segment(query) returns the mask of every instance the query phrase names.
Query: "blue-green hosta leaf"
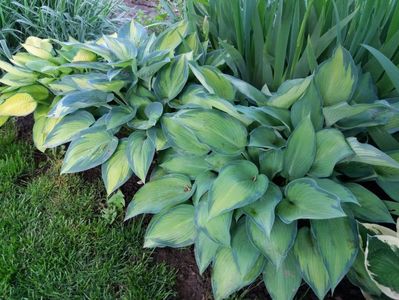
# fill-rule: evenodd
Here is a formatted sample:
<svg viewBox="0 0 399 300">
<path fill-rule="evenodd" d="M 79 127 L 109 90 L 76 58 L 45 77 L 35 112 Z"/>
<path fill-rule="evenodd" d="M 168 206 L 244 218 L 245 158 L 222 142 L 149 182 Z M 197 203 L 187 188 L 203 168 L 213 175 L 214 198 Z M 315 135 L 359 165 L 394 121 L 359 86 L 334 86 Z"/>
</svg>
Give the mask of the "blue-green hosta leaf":
<svg viewBox="0 0 399 300">
<path fill-rule="evenodd" d="M 220 245 L 211 240 L 206 234 L 202 232 L 198 232 L 197 239 L 196 237 L 194 249 L 195 258 L 200 274 L 202 274 L 212 262 Z"/>
<path fill-rule="evenodd" d="M 207 156 L 205 160 L 211 165 L 213 170 L 218 172 L 227 164 L 233 161 L 238 160 L 240 160 L 244 157 L 240 154 L 236 155 L 226 155 L 214 152 L 213 152 L 208 155 Z"/>
<path fill-rule="evenodd" d="M 174 152 L 172 152 L 167 154 L 160 162 L 159 166 L 165 170 L 169 173 L 177 173 L 186 175 L 190 177 L 190 178 L 194 178 L 203 173 L 211 169 L 211 167 L 205 160 L 205 156 L 197 156 L 185 154 L 181 154 Z"/>
<path fill-rule="evenodd" d="M 166 66 L 161 69 L 158 73 L 153 86 L 155 92 L 160 99 L 167 101 L 174 99 L 183 89 L 188 79 L 189 71 L 187 60 L 185 56 L 181 55 L 174 60 Z"/>
<path fill-rule="evenodd" d="M 309 171 L 314 161 L 316 153 L 316 136 L 314 128 L 311 121 L 310 116 L 309 116 L 304 119 L 301 122 L 293 132 L 290 137 L 288 141 L 287 148 L 284 154 L 284 160 L 283 171 L 290 180 L 302 177 Z"/>
<path fill-rule="evenodd" d="M 208 203 L 207 199 L 201 199 L 196 207 L 195 216 L 195 221 L 198 228 L 206 234 L 209 238 L 215 242 L 225 246 L 229 247 L 231 238 L 230 235 L 230 228 L 232 220 L 232 212 L 228 212 L 220 215 L 209 220 Z"/>
<path fill-rule="evenodd" d="M 84 111 L 78 111 L 62 118 L 46 137 L 45 144 L 44 146 L 48 148 L 53 148 L 71 141 L 75 135 L 79 134 L 79 132 L 88 128 L 96 121 L 90 112 Z"/>
<path fill-rule="evenodd" d="M 271 295 L 272 299 L 279 300 L 292 300 L 301 284 L 302 278 L 301 273 L 297 265 L 297 262 L 291 250 L 282 263 L 278 268 L 271 263 L 267 263 L 263 272 L 263 280 L 267 289 L 268 293 Z"/>
<path fill-rule="evenodd" d="M 289 223 L 298 219 L 328 219 L 346 216 L 340 205 L 339 198 L 334 194 L 328 192 L 320 187 L 315 180 L 308 178 L 301 178 L 290 182 L 285 189 L 285 198 L 278 206 L 277 211 L 279 216 L 284 222 Z"/>
<path fill-rule="evenodd" d="M 116 149 L 118 144 L 118 139 L 110 133 L 102 126 L 96 126 L 82 131 L 77 138 L 72 141 L 65 155 L 65 157 L 61 171 L 62 174 L 69 173 L 74 173 L 84 171 L 93 168 L 106 162 L 112 155 Z"/>
<path fill-rule="evenodd" d="M 316 240 L 314 240 L 310 231 L 308 227 L 304 227 L 299 230 L 296 241 L 294 247 L 294 253 L 296 257 L 300 267 L 303 278 L 306 282 L 312 289 L 319 299 L 323 299 L 327 292 L 330 288 L 329 276 L 326 268 L 324 264 L 323 259 L 318 249 Z"/>
<path fill-rule="evenodd" d="M 132 121 L 127 124 L 134 129 L 145 130 L 149 129 L 155 126 L 162 115 L 163 111 L 163 105 L 159 102 L 151 102 L 149 103 L 143 104 L 141 108 L 139 108 L 139 112 L 136 116 Z M 144 111 L 140 111 L 143 106 L 145 106 Z"/>
<path fill-rule="evenodd" d="M 358 252 L 359 244 L 357 226 L 355 220 L 346 217 L 324 220 L 312 220 L 311 224 L 312 232 L 317 243 L 320 254 L 323 258 L 325 266 L 328 272 L 332 291 L 333 292 L 335 288 L 342 279 L 347 273 L 355 260 Z"/>
<path fill-rule="evenodd" d="M 281 149 L 272 149 L 265 151 L 261 151 L 259 154 L 259 159 L 260 173 L 267 175 L 270 179 L 274 178 L 277 174 L 283 170 L 284 155 L 284 151 Z"/>
<path fill-rule="evenodd" d="M 262 253 L 269 261 L 277 267 L 279 267 L 284 260 L 287 254 L 293 245 L 296 237 L 297 231 L 297 223 L 293 222 L 290 224 L 286 224 L 282 222 L 279 218 L 276 218 L 269 236 L 264 233 L 250 218 L 247 218 L 247 231 L 250 238 L 252 242 Z"/>
<path fill-rule="evenodd" d="M 194 243 L 196 235 L 196 231 L 194 221 L 194 206 L 186 204 L 182 204 L 160 213 L 153 217 L 146 231 L 144 246 L 145 248 L 164 247 L 168 247 L 179 248 L 188 246 Z"/>
<path fill-rule="evenodd" d="M 314 162 L 309 173 L 316 177 L 330 177 L 336 164 L 342 160 L 354 154 L 351 148 L 346 141 L 344 135 L 339 131 L 335 129 L 325 129 L 317 132 L 316 135 L 316 153 Z"/>
<path fill-rule="evenodd" d="M 399 238 L 397 237 L 385 235 L 377 235 L 375 236 L 368 236 L 367 241 L 367 245 L 365 253 L 365 265 L 369 275 L 385 295 L 393 299 L 399 299 L 399 267 L 398 263 L 399 259 Z"/>
<path fill-rule="evenodd" d="M 45 145 L 45 142 L 48 135 L 55 127 L 60 120 L 59 118 L 48 118 L 45 116 L 39 116 L 35 121 L 33 128 L 33 141 L 35 146 L 39 151 L 43 152 L 47 149 L 47 145 Z"/>
<path fill-rule="evenodd" d="M 210 171 L 207 171 L 197 176 L 195 180 L 196 189 L 192 199 L 195 206 L 198 204 L 202 196 L 206 197 L 208 196 L 204 196 L 209 190 L 217 176 L 216 175 L 216 174 Z"/>
<path fill-rule="evenodd" d="M 165 209 L 182 203 L 188 200 L 192 195 L 194 191 L 190 180 L 187 176 L 179 174 L 172 174 L 157 178 L 144 185 L 134 196 L 127 209 L 125 219 L 127 220 L 141 214 L 145 213 L 156 214 Z"/>
<path fill-rule="evenodd" d="M 355 103 L 369 103 L 373 102 L 378 99 L 377 88 L 370 73 L 368 71 L 367 73 L 361 74 L 359 72 L 359 79 L 357 88 L 351 100 Z"/>
<path fill-rule="evenodd" d="M 261 106 L 266 105 L 268 100 L 267 99 L 266 95 L 253 86 L 246 82 L 229 75 L 224 75 L 224 77 L 228 79 L 238 91 L 242 94 L 248 99 L 252 100 L 254 102 L 259 106 Z"/>
<path fill-rule="evenodd" d="M 356 88 L 358 79 L 358 71 L 349 52 L 341 46 L 338 46 L 334 52 L 333 56 L 322 64 L 317 71 L 315 76 L 315 80 L 323 100 L 324 106 L 330 106 L 342 102 L 346 102 L 350 100 Z"/>
<path fill-rule="evenodd" d="M 132 175 L 133 173 L 129 166 L 128 159 L 126 153 L 126 151 L 128 144 L 127 138 L 120 141 L 118 146 L 116 150 L 109 160 L 106 161 L 102 166 L 102 176 L 106 189 L 108 196 L 112 193 L 125 183 Z"/>
<path fill-rule="evenodd" d="M 248 145 L 249 146 L 253 147 L 262 148 L 274 149 L 283 147 L 286 143 L 285 139 L 281 137 L 281 135 L 276 131 L 269 127 L 265 126 L 261 126 L 256 128 L 250 133 L 250 141 Z"/>
<path fill-rule="evenodd" d="M 375 166 L 374 169 L 381 179 L 383 179 L 393 181 L 399 181 L 399 168 L 393 167 L 387 167 Z M 399 150 L 395 150 L 388 153 L 387 153 L 392 159 L 399 163 Z"/>
<path fill-rule="evenodd" d="M 59 118 L 66 115 L 72 113 L 81 108 L 94 107 L 99 107 L 105 104 L 113 99 L 113 95 L 105 92 L 93 90 L 86 90 L 82 91 L 78 91 L 70 93 L 63 97 L 52 109 L 49 113 L 49 117 Z"/>
<path fill-rule="evenodd" d="M 302 79 L 298 79 L 288 80 L 283 83 L 278 89 L 276 93 L 272 95 L 268 101 L 268 105 L 281 108 L 290 108 L 303 94 L 309 85 L 312 80 L 312 76 Z"/>
<path fill-rule="evenodd" d="M 126 149 L 126 154 L 128 161 L 128 163 L 135 174 L 138 177 L 144 182 L 146 181 L 147 174 L 153 160 L 155 152 L 155 146 L 152 141 L 148 138 L 144 132 L 140 131 L 136 131 L 130 135 Z"/>
<path fill-rule="evenodd" d="M 178 46 L 180 45 L 182 41 L 186 36 L 187 35 L 189 26 L 188 27 L 188 22 L 184 21 L 180 21 L 182 22 L 177 23 L 171 27 L 160 34 L 157 38 L 152 46 L 152 50 L 173 50 Z"/>
<path fill-rule="evenodd" d="M 200 66 L 190 63 L 189 65 L 191 70 L 198 80 L 209 92 L 229 101 L 233 101 L 235 97 L 236 92 L 234 87 L 228 79 L 226 79 L 221 71 L 215 67 L 209 66 Z"/>
<path fill-rule="evenodd" d="M 316 182 L 318 186 L 326 191 L 335 195 L 338 197 L 341 203 L 354 203 L 359 205 L 358 201 L 352 192 L 346 187 L 345 186 L 330 179 L 324 178 L 313 178 Z"/>
<path fill-rule="evenodd" d="M 107 115 L 106 120 L 107 131 L 108 130 L 113 129 L 125 124 L 126 123 L 130 121 L 135 117 L 136 113 L 136 109 L 126 106 L 114 106 Z"/>
<path fill-rule="evenodd" d="M 382 200 L 373 193 L 367 189 L 360 185 L 355 183 L 349 183 L 345 185 L 355 196 L 359 202 L 360 206 L 351 204 L 348 204 L 354 215 L 358 219 L 373 222 L 379 222 L 394 223 L 392 218 L 387 208 Z"/>
<path fill-rule="evenodd" d="M 257 167 L 252 162 L 242 160 L 230 163 L 221 170 L 217 178 L 214 182 L 209 192 L 209 217 L 212 218 L 227 212 L 244 206 L 256 201 L 266 192 L 268 185 L 268 180 L 266 176 L 258 173 Z"/>
<path fill-rule="evenodd" d="M 159 151 L 164 150 L 170 147 L 166 138 L 161 128 L 159 127 L 154 127 L 150 129 L 149 129 L 147 133 L 149 137 L 152 141 L 155 146 L 156 150 Z"/>
<path fill-rule="evenodd" d="M 109 36 L 103 35 L 102 39 L 107 47 L 114 55 L 117 59 L 119 61 L 123 62 L 131 60 L 136 58 L 137 54 L 137 49 L 135 45 L 127 40 L 114 38 Z"/>
<path fill-rule="evenodd" d="M 384 180 L 381 178 L 380 178 L 376 181 L 380 188 L 383 189 L 386 194 L 394 200 L 398 202 L 399 202 L 399 190 L 397 187 L 399 183 L 397 182 L 399 181 L 392 181 Z"/>
<path fill-rule="evenodd" d="M 269 186 L 265 194 L 258 200 L 244 207 L 243 206 L 243 210 L 248 217 L 269 237 L 275 220 L 275 208 L 282 199 L 282 194 L 278 186 L 272 183 L 269 183 Z"/>
<path fill-rule="evenodd" d="M 118 38 L 125 39 L 127 39 L 135 43 L 136 47 L 137 47 L 142 43 L 148 38 L 148 33 L 144 26 L 134 21 L 129 22 L 131 23 L 127 23 L 119 29 L 118 34 Z"/>
</svg>

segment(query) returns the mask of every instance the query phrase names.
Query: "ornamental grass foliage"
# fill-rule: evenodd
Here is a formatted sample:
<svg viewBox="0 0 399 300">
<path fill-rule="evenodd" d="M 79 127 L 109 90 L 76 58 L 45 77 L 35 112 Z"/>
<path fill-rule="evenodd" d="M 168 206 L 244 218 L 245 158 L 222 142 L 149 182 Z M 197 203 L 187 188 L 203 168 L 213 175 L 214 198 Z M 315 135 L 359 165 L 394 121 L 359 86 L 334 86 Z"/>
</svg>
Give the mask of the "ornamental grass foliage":
<svg viewBox="0 0 399 300">
<path fill-rule="evenodd" d="M 0 66 L 6 73 L 1 79 L 0 115 L 4 123 L 10 117 L 34 114 L 35 122 L 33 133 L 35 145 L 41 151 L 69 143 L 61 173 L 74 173 L 100 166 L 107 193 L 112 196 L 134 173 L 145 184 L 134 196 L 126 211 L 126 221 L 142 214 L 154 214 L 145 234 L 144 247 L 194 247 L 196 261 L 201 274 L 210 266 L 214 298 L 222 299 L 261 278 L 273 299 L 292 299 L 304 280 L 321 300 L 346 276 L 366 294 L 375 299 L 398 296 L 398 269 L 387 272 L 381 265 L 396 266 L 399 258 L 397 237 L 378 223 L 395 224 L 393 216 L 399 216 L 399 126 L 399 69 L 388 57 L 369 45 L 362 48 L 373 57 L 392 87 L 389 91 L 390 97 L 380 98 L 372 76 L 363 69 L 339 40 L 331 54 L 315 66 L 309 61 L 309 74 L 284 81 L 275 89 L 260 89 L 228 72 L 232 54 L 213 46 L 208 37 L 210 22 L 206 19 L 199 30 L 196 22 L 179 22 L 156 36 L 135 22 L 125 25 L 116 34 L 88 42 L 46 40 L 31 37 L 22 45 L 27 52 L 18 52 L 9 62 L 1 62 Z M 388 249 L 389 255 L 381 256 L 381 249 Z"/>
</svg>

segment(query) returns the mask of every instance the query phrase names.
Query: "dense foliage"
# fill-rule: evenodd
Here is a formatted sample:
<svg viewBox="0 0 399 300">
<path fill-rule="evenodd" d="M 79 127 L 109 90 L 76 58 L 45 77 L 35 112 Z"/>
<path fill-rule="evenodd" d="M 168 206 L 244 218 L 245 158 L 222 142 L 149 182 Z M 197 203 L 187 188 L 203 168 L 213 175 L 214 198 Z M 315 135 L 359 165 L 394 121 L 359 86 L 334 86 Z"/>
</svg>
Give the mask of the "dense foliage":
<svg viewBox="0 0 399 300">
<path fill-rule="evenodd" d="M 383 281 L 378 280 L 380 268 L 368 267 L 365 260 L 381 246 L 377 243 L 365 244 L 375 232 L 368 223 L 395 224 L 392 215 L 399 215 L 398 193 L 399 175 L 399 98 L 399 70 L 389 58 L 373 47 L 364 45 L 362 64 L 356 65 L 356 56 L 339 36 L 333 34 L 326 46 L 332 49 L 316 59 L 304 63 L 306 71 L 296 76 L 283 76 L 289 58 L 282 56 L 281 73 L 271 85 L 263 77 L 262 90 L 228 73 L 229 68 L 235 73 L 231 60 L 237 52 L 226 44 L 219 50 L 211 39 L 212 19 L 204 18 L 201 31 L 194 23 L 179 22 L 157 36 L 149 34 L 141 25 L 133 22 L 125 26 L 116 34 L 91 42 L 63 42 L 30 37 L 23 45 L 27 52 L 19 52 L 9 63 L 1 62 L 0 67 L 8 73 L 1 79 L 0 117 L 22 116 L 35 112 L 34 142 L 40 151 L 69 143 L 62 168 L 63 173 L 79 172 L 101 165 L 103 179 L 109 195 L 113 193 L 134 174 L 146 183 L 135 195 L 127 208 L 126 220 L 142 214 L 154 214 L 145 235 L 145 247 L 183 247 L 194 245 L 196 260 L 201 273 L 212 264 L 212 287 L 216 299 L 221 299 L 252 283 L 262 274 L 267 289 L 274 299 L 293 299 L 303 279 L 321 299 L 346 276 L 367 294 L 378 299 L 398 292 L 398 277 L 396 272 L 382 274 Z M 377 87 L 364 60 L 368 57 L 373 64 L 386 85 Z M 395 238 L 391 257 L 396 257 L 398 244 Z M 381 94 L 393 97 L 380 98 Z"/>
</svg>

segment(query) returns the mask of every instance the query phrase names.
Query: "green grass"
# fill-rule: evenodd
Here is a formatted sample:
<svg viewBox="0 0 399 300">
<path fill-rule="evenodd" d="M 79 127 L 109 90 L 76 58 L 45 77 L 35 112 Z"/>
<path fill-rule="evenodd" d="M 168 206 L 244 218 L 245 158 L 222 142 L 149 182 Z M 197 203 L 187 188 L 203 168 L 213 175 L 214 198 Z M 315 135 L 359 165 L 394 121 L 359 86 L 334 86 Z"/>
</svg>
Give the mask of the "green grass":
<svg viewBox="0 0 399 300">
<path fill-rule="evenodd" d="M 59 176 L 59 161 L 54 159 L 46 162 L 46 171 L 42 174 L 38 175 L 34 167 L 31 148 L 26 144 L 16 140 L 15 130 L 12 123 L 0 129 L 0 188 L 0 273 L 0 299 L 163 299 L 173 296 L 174 272 L 163 265 L 156 265 L 151 261 L 150 252 L 142 249 L 143 231 L 140 221 L 126 226 L 117 221 L 110 227 L 100 215 L 100 200 L 102 196 L 102 188 L 100 183 L 88 185 L 78 175 Z"/>
</svg>

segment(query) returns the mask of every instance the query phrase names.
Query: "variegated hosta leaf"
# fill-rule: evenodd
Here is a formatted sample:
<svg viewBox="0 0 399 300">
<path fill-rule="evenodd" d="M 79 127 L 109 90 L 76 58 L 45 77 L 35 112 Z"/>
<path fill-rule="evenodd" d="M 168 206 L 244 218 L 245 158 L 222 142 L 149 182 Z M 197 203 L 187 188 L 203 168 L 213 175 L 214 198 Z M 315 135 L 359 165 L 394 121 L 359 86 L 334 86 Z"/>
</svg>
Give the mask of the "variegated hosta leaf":
<svg viewBox="0 0 399 300">
<path fill-rule="evenodd" d="M 296 241 L 294 247 L 294 252 L 300 267 L 302 273 L 302 277 L 311 288 L 320 300 L 324 299 L 324 298 L 331 286 L 330 284 L 329 277 L 327 270 L 324 264 L 323 259 L 318 249 L 316 240 L 314 240 L 310 231 L 308 227 L 304 227 L 299 230 Z"/>
<path fill-rule="evenodd" d="M 25 49 L 26 51 L 35 56 L 46 60 L 52 58 L 52 53 L 53 47 L 48 39 L 42 39 L 35 37 L 31 36 L 26 39 L 26 41 L 22 45 Z"/>
<path fill-rule="evenodd" d="M 284 151 L 280 149 L 271 149 L 266 151 L 262 151 L 259 153 L 259 157 L 260 173 L 267 175 L 270 179 L 274 178 L 277 174 L 283 170 L 284 155 Z"/>
<path fill-rule="evenodd" d="M 399 299 L 399 267 L 398 263 L 399 259 L 399 238 L 397 237 L 385 235 L 367 236 L 367 245 L 365 253 L 365 265 L 369 275 L 384 294 L 393 299 Z"/>
<path fill-rule="evenodd" d="M 267 263 L 263 272 L 263 280 L 268 292 L 274 300 L 292 300 L 301 284 L 302 278 L 301 273 L 297 265 L 296 259 L 291 250 L 282 263 L 278 268 L 271 263 Z"/>
<path fill-rule="evenodd" d="M 180 45 L 183 39 L 184 39 L 188 32 L 188 22 L 182 21 L 178 23 L 177 23 L 171 27 L 160 34 L 157 38 L 152 46 L 152 51 L 159 50 L 173 50 L 178 46 Z"/>
<path fill-rule="evenodd" d="M 169 101 L 175 98 L 182 90 L 186 84 L 189 75 L 189 71 L 187 59 L 183 54 L 174 60 L 158 72 L 154 84 L 154 90 L 158 97 L 163 100 Z"/>
<path fill-rule="evenodd" d="M 129 126 L 135 129 L 146 130 L 151 128 L 154 127 L 162 115 L 163 111 L 163 105 L 159 102 L 149 102 L 151 103 L 145 105 L 144 112 L 143 114 L 140 109 L 136 117 L 129 123 L 128 124 Z"/>
<path fill-rule="evenodd" d="M 319 248 L 320 255 L 323 257 L 324 263 L 328 272 L 332 291 L 333 292 L 335 288 L 349 270 L 357 256 L 359 245 L 357 225 L 355 220 L 346 217 L 324 220 L 312 220 L 311 224 L 312 232 Z"/>
<path fill-rule="evenodd" d="M 298 79 L 288 80 L 283 83 L 279 88 L 276 93 L 272 95 L 268 101 L 268 105 L 276 107 L 284 108 L 288 108 L 292 106 L 303 94 L 309 85 L 312 80 L 312 76 L 302 79 Z"/>
<path fill-rule="evenodd" d="M 250 238 L 253 244 L 257 247 L 268 260 L 278 268 L 284 260 L 287 254 L 293 245 L 296 237 L 297 231 L 297 223 L 293 222 L 290 224 L 286 224 L 282 222 L 279 218 L 276 218 L 269 236 L 265 233 L 249 218 L 247 218 L 247 231 Z"/>
<path fill-rule="evenodd" d="M 159 151 L 164 150 L 170 147 L 166 138 L 161 128 L 157 126 L 150 129 L 147 132 L 148 137 L 150 138 L 155 146 L 156 150 Z"/>
<path fill-rule="evenodd" d="M 285 189 L 285 198 L 278 206 L 277 211 L 279 216 L 284 222 L 289 223 L 298 219 L 328 219 L 346 216 L 340 205 L 340 199 L 335 195 L 326 191 L 319 186 L 316 181 L 310 178 L 302 178 L 290 182 Z"/>
<path fill-rule="evenodd" d="M 128 159 L 126 153 L 126 151 L 128 144 L 127 138 L 120 141 L 118 146 L 116 150 L 109 160 L 105 162 L 102 166 L 102 176 L 106 189 L 108 196 L 112 193 L 125 183 L 132 175 L 133 173 L 129 166 Z"/>
<path fill-rule="evenodd" d="M 196 236 L 196 231 L 194 223 L 194 206 L 186 204 L 182 204 L 160 213 L 153 217 L 146 231 L 144 246 L 145 248 L 164 247 L 171 247 L 176 248 L 185 247 L 193 244 Z"/>
<path fill-rule="evenodd" d="M 34 79 L 38 77 L 28 70 L 14 66 L 10 64 L 3 61 L 0 61 L 0 69 L 4 70 L 6 72 L 15 76 L 24 78 L 28 77 Z"/>
<path fill-rule="evenodd" d="M 33 141 L 35 146 L 39 151 L 44 152 L 47 148 L 46 144 L 45 146 L 45 141 L 49 133 L 52 131 L 59 121 L 59 119 L 57 118 L 48 118 L 45 116 L 41 116 L 34 120 L 36 121 L 35 122 L 33 128 Z"/>
<path fill-rule="evenodd" d="M 330 179 L 324 178 L 313 178 L 316 182 L 319 187 L 332 194 L 333 194 L 338 197 L 341 203 L 347 202 L 349 203 L 353 203 L 359 205 L 359 203 L 357 199 L 354 195 L 348 188 L 341 184 Z"/>
<path fill-rule="evenodd" d="M 212 218 L 237 208 L 247 205 L 256 201 L 266 192 L 268 185 L 268 180 L 266 176 L 258 173 L 257 167 L 252 162 L 242 160 L 240 161 L 232 162 L 223 168 L 214 182 L 209 192 L 209 218 Z"/>
<path fill-rule="evenodd" d="M 32 96 L 26 93 L 18 93 L 6 99 L 5 103 L 0 104 L 0 116 L 14 116 L 18 117 L 22 116 L 26 116 L 32 113 L 37 108 L 37 103 Z"/>
<path fill-rule="evenodd" d="M 123 125 L 130 121 L 135 117 L 136 113 L 136 109 L 126 106 L 114 106 L 107 115 L 106 120 L 107 131 L 108 130 L 113 129 Z"/>
<path fill-rule="evenodd" d="M 325 129 L 317 132 L 316 135 L 316 155 L 311 169 L 309 173 L 314 176 L 319 177 L 328 177 L 331 175 L 336 164 L 342 160 L 354 154 L 351 148 L 346 141 L 344 135 L 339 131 L 335 129 Z"/>
<path fill-rule="evenodd" d="M 125 220 L 132 218 L 140 214 L 147 213 L 156 214 L 166 208 L 172 207 L 178 204 L 180 204 L 188 200 L 192 195 L 194 191 L 190 180 L 187 176 L 178 174 L 171 174 L 156 179 L 144 185 L 134 196 L 127 209 L 126 213 Z"/>
<path fill-rule="evenodd" d="M 136 131 L 129 136 L 128 143 L 126 150 L 127 159 L 131 169 L 132 169 L 136 176 L 140 178 L 142 182 L 145 182 L 147 175 L 155 154 L 155 146 L 150 138 L 148 138 L 144 132 L 140 131 Z"/>
<path fill-rule="evenodd" d="M 75 135 L 84 130 L 90 127 L 95 121 L 95 120 L 91 113 L 84 111 L 78 111 L 74 113 L 69 115 L 68 115 L 61 119 L 49 133 L 46 137 L 44 146 L 47 148 L 53 148 L 71 141 Z"/>
<path fill-rule="evenodd" d="M 41 102 L 39 101 L 44 101 L 48 98 L 50 94 L 48 89 L 41 85 L 35 84 L 33 85 L 25 86 L 18 89 L 18 92 L 21 93 L 27 93 L 33 97 L 36 101 Z"/>
<path fill-rule="evenodd" d="M 62 174 L 69 173 L 74 173 L 84 171 L 93 168 L 106 162 L 112 155 L 116 149 L 118 144 L 118 139 L 110 133 L 102 126 L 96 126 L 82 131 L 77 138 L 72 141 L 66 153 L 61 172 Z"/>
<path fill-rule="evenodd" d="M 142 42 L 146 41 L 148 37 L 148 33 L 144 26 L 134 21 L 129 22 L 131 23 L 127 23 L 120 28 L 118 32 L 118 38 L 127 39 L 135 43 L 136 47 L 138 47 Z"/>
<path fill-rule="evenodd" d="M 97 57 L 96 54 L 90 51 L 83 49 L 79 49 L 75 55 L 72 60 L 72 62 L 90 62 L 95 61 Z"/>
<path fill-rule="evenodd" d="M 197 265 L 201 274 L 204 272 L 211 263 L 216 255 L 216 253 L 220 245 L 211 240 L 206 234 L 202 232 L 198 232 L 198 233 L 197 237 L 195 241 L 194 252 Z"/>
<path fill-rule="evenodd" d="M 310 116 L 309 116 L 304 119 L 301 122 L 291 135 L 288 141 L 287 148 L 284 154 L 284 164 L 283 171 L 290 180 L 302 177 L 308 172 L 312 165 L 314 161 L 316 153 L 316 136 L 314 128 L 311 121 Z"/>
<path fill-rule="evenodd" d="M 315 76 L 316 83 L 322 96 L 324 105 L 329 106 L 342 102 L 346 102 L 350 100 L 356 88 L 358 79 L 358 71 L 349 52 L 341 46 L 338 46 L 332 57 L 323 63 L 319 68 Z"/>
<path fill-rule="evenodd" d="M 193 179 L 199 175 L 211 169 L 211 165 L 206 162 L 205 156 L 198 156 L 186 154 L 180 154 L 175 152 L 171 152 L 166 154 L 160 162 L 159 166 L 169 173 L 175 173 L 184 174 L 188 176 Z"/>
</svg>

